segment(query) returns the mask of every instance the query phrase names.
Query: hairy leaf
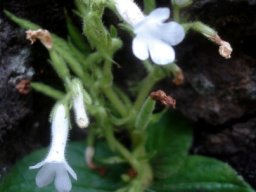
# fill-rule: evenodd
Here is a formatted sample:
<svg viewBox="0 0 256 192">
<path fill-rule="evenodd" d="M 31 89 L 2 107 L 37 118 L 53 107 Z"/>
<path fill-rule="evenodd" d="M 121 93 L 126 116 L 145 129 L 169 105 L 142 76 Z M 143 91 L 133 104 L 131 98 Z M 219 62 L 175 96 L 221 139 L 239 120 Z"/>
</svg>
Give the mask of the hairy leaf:
<svg viewBox="0 0 256 192">
<path fill-rule="evenodd" d="M 170 113 L 167 113 L 164 117 L 160 119 L 160 121 L 153 124 L 149 127 L 148 137 L 147 142 L 147 147 L 149 152 L 155 155 L 152 161 L 155 177 L 160 178 L 165 178 L 169 177 L 175 173 L 183 164 L 185 160 L 188 155 L 188 151 L 191 144 L 192 138 L 192 130 L 190 125 L 186 119 L 179 115 Z"/>
<path fill-rule="evenodd" d="M 156 181 L 154 186 L 152 187 L 155 191 L 160 192 L 221 192 L 254 192 L 254 190 L 228 165 L 217 160 L 209 158 L 198 156 L 191 156 L 186 159 L 186 161 L 181 168 L 177 173 L 166 179 Z"/>
</svg>

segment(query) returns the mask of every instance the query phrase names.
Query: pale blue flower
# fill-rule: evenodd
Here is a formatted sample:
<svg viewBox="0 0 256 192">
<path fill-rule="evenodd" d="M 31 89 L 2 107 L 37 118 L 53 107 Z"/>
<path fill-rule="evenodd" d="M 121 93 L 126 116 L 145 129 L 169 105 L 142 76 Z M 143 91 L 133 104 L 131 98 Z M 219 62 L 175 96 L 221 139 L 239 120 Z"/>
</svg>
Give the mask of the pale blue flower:
<svg viewBox="0 0 256 192">
<path fill-rule="evenodd" d="M 133 0 L 114 0 L 116 9 L 119 14 L 123 19 L 127 23 L 132 27 L 135 34 L 136 35 L 133 41 L 132 45 L 132 49 L 135 56 L 141 60 L 145 60 L 150 57 L 155 64 L 161 65 L 165 65 L 171 63 L 175 60 L 175 50 L 171 47 L 179 44 L 183 40 L 185 36 L 185 32 L 182 26 L 176 22 L 164 22 L 169 18 L 170 14 L 170 10 L 167 8 L 158 8 L 154 10 L 146 17 L 141 10 Z"/>
<path fill-rule="evenodd" d="M 132 46 L 133 52 L 138 59 L 144 60 L 148 59 L 150 55 L 150 57 L 155 64 L 164 65 L 171 63 L 175 60 L 175 52 L 172 46 L 179 44 L 183 40 L 185 36 L 185 32 L 182 26 L 176 22 L 170 21 L 172 22 L 165 22 L 169 17 L 171 11 L 167 8 L 158 8 L 153 11 L 141 21 L 134 26 L 134 32 L 136 35 L 133 41 Z"/>
</svg>

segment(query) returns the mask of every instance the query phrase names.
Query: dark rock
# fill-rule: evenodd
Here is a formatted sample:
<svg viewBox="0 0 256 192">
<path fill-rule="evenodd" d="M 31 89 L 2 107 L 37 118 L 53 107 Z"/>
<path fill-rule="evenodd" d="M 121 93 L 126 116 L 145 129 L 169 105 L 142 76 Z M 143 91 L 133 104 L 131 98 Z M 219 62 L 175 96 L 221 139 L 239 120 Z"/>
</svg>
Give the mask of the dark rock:
<svg viewBox="0 0 256 192">
<path fill-rule="evenodd" d="M 196 121 L 201 119 L 211 124 L 222 124 L 233 119 L 239 118 L 247 114 L 254 113 L 256 104 L 255 99 L 255 87 L 256 83 L 255 78 L 255 50 L 251 49 L 256 41 L 256 27 L 255 23 L 256 17 L 256 7 L 250 4 L 246 1 L 196 1 L 189 11 L 193 20 L 199 19 L 210 26 L 216 29 L 221 37 L 225 40 L 229 41 L 233 47 L 234 51 L 232 58 L 227 60 L 218 55 L 218 47 L 201 35 L 191 32 L 187 36 L 185 41 L 177 47 L 177 59 L 178 63 L 184 71 L 186 80 L 185 84 L 181 87 L 170 89 L 170 93 L 177 99 L 177 108 L 181 111 L 188 117 Z"/>
<path fill-rule="evenodd" d="M 205 125 L 198 125 L 195 134 L 195 141 L 192 152 L 195 153 L 217 158 L 229 163 L 232 166 L 252 185 L 256 188 L 255 178 L 256 180 L 256 167 L 255 163 L 256 157 L 256 121 L 255 117 L 240 123 L 235 123 L 232 125 L 227 124 L 222 126 L 220 130 L 213 132 L 209 132 L 209 127 L 205 127 Z"/>
<path fill-rule="evenodd" d="M 49 143 L 49 125 L 48 121 L 49 115 L 52 105 L 52 100 L 40 94 L 32 92 L 19 92 L 22 86 L 16 87 L 19 83 L 24 82 L 28 83 L 32 78 L 43 81 L 52 85 L 59 81 L 55 73 L 47 62 L 48 54 L 46 50 L 38 43 L 32 46 L 25 38 L 25 31 L 16 25 L 4 15 L 3 10 L 5 9 L 20 17 L 30 20 L 62 36 L 66 35 L 66 29 L 64 13 L 64 6 L 68 6 L 70 12 L 72 8 L 72 3 L 67 3 L 68 1 L 54 1 L 50 0 L 36 1 L 17 1 L 13 0 L 7 1 L 3 0 L 0 5 L 0 95 L 0 176 L 7 170 L 9 166 L 28 153 L 32 150 L 41 146 Z"/>
</svg>

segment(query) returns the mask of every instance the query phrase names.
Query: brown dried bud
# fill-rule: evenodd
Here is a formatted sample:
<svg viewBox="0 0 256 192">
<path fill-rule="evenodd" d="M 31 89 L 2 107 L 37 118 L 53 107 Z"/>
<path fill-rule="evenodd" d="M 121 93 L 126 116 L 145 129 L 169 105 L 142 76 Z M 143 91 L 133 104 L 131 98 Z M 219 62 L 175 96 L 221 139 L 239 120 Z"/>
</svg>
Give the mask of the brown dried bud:
<svg viewBox="0 0 256 192">
<path fill-rule="evenodd" d="M 30 80 L 26 79 L 23 79 L 21 80 L 17 83 L 15 89 L 16 87 L 16 89 L 20 94 L 25 95 L 29 93 L 30 89 Z"/>
<path fill-rule="evenodd" d="M 228 42 L 222 41 L 222 43 L 219 48 L 219 54 L 225 58 L 227 59 L 231 58 L 231 54 L 233 50 L 231 46 Z"/>
<path fill-rule="evenodd" d="M 51 49 L 52 47 L 52 38 L 50 32 L 47 30 L 39 29 L 37 30 L 27 30 L 26 33 L 26 38 L 28 41 L 29 39 L 32 45 L 37 39 L 39 39 L 44 46 L 48 49 Z"/>
<path fill-rule="evenodd" d="M 210 37 L 211 40 L 218 45 L 219 45 L 219 54 L 223 57 L 227 59 L 231 58 L 231 54 L 233 50 L 229 42 L 227 42 L 221 39 L 218 35 L 219 34 L 215 34 L 215 35 Z"/>
<path fill-rule="evenodd" d="M 176 106 L 176 100 L 169 96 L 163 91 L 161 90 L 157 90 L 159 91 L 151 92 L 150 97 L 154 100 L 159 101 L 164 105 L 168 107 L 172 107 L 175 108 Z"/>
</svg>

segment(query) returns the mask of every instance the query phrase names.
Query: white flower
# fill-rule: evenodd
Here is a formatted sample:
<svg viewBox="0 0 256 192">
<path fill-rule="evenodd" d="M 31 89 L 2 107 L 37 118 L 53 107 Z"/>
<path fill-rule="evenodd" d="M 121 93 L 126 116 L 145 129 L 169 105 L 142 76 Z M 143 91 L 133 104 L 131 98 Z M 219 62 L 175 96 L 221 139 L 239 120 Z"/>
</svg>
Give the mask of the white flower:
<svg viewBox="0 0 256 192">
<path fill-rule="evenodd" d="M 85 106 L 84 101 L 83 88 L 81 83 L 78 79 L 74 79 L 73 82 L 73 107 L 75 115 L 75 120 L 77 125 L 81 128 L 86 128 L 89 124 L 89 120 L 88 115 L 87 115 Z"/>
<path fill-rule="evenodd" d="M 146 17 L 140 22 L 134 26 L 134 32 L 136 36 L 133 41 L 132 46 L 133 52 L 138 59 L 144 60 L 149 59 L 149 54 L 153 62 L 157 64 L 162 65 L 168 64 L 173 62 L 175 58 L 175 54 L 174 49 L 171 47 L 178 44 L 185 38 L 185 33 L 183 27 L 179 24 L 175 22 L 170 22 L 164 23 L 169 17 L 171 11 L 167 8 L 158 8 L 153 11 Z"/>
<path fill-rule="evenodd" d="M 175 22 L 164 22 L 169 18 L 170 14 L 170 10 L 167 8 L 158 8 L 154 10 L 147 16 L 145 16 L 138 6 L 131 0 L 115 0 L 116 9 L 125 22 L 131 25 L 136 36 L 133 41 L 132 48 L 134 55 L 138 58 L 142 60 L 146 60 L 150 56 L 153 62 L 160 65 L 165 65 L 173 62 L 175 58 L 175 54 L 174 49 L 171 47 L 178 44 L 183 40 L 185 36 L 185 32 L 182 26 Z"/>
<path fill-rule="evenodd" d="M 65 149 L 68 137 L 69 123 L 67 115 L 65 106 L 62 104 L 57 104 L 54 111 L 53 116 L 51 130 L 51 134 L 52 138 L 51 145 L 49 152 L 46 158 L 42 161 L 33 166 L 28 167 L 31 169 L 36 169 L 41 168 L 38 173 L 36 177 L 36 183 L 38 187 L 43 187 L 49 185 L 54 179 L 55 186 L 58 192 L 66 192 L 71 191 L 72 186 L 71 181 L 69 177 L 69 173 L 76 181 L 77 177 L 76 174 L 72 168 L 70 167 L 65 158 Z"/>
</svg>

